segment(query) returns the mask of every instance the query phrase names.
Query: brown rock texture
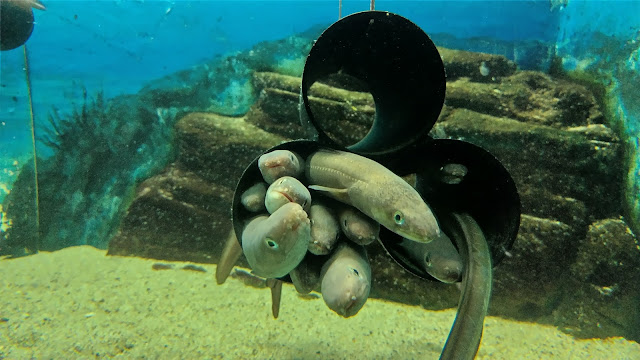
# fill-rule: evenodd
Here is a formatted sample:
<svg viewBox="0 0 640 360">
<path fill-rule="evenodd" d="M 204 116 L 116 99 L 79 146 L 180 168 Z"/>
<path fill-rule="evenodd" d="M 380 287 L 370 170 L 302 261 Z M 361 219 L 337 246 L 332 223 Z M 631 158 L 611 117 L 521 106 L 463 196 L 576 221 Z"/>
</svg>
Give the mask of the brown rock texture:
<svg viewBox="0 0 640 360">
<path fill-rule="evenodd" d="M 637 241 L 621 218 L 623 162 L 622 148 L 614 132 L 607 126 L 594 95 L 585 87 L 538 72 L 520 71 L 504 57 L 440 49 L 448 75 L 446 105 L 431 133 L 432 137 L 461 139 L 483 147 L 496 156 L 512 174 L 522 199 L 521 228 L 513 248 L 507 251 L 505 260 L 496 268 L 490 314 L 551 324 L 575 335 L 604 337 L 618 335 L 639 339 L 638 320 L 640 316 L 637 272 L 640 257 Z M 233 118 L 204 113 L 190 113 L 177 123 L 175 130 L 179 153 L 177 161 L 164 172 L 140 185 L 135 200 L 109 249 L 110 253 L 207 262 L 216 262 L 230 227 L 229 212 L 234 187 L 245 166 L 266 149 L 288 139 L 303 138 L 305 134 L 299 124 L 298 107 L 300 79 L 275 73 L 255 72 L 252 79 L 254 87 L 261 95 L 245 117 Z M 424 281 L 404 271 L 387 254 L 379 244 L 368 247 L 373 273 L 372 296 L 436 309 L 455 306 L 458 299 L 456 286 Z M 375 113 L 375 104 L 370 94 L 352 90 L 357 87 L 315 84 L 310 97 L 314 113 L 327 121 L 322 125 L 341 143 L 355 143 L 367 133 Z M 489 67 L 490 75 L 481 75 L 480 66 Z M 339 85 L 341 81 L 334 79 L 327 83 Z"/>
</svg>

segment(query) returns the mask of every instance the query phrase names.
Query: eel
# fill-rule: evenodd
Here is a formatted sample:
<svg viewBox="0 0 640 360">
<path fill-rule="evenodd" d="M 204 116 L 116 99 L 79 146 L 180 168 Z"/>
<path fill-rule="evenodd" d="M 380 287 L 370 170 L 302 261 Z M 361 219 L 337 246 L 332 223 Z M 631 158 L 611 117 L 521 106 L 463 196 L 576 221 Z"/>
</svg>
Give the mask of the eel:
<svg viewBox="0 0 640 360">
<path fill-rule="evenodd" d="M 338 211 L 339 217 L 339 222 L 342 230 L 348 239 L 359 245 L 368 245 L 379 239 L 380 228 L 380 224 L 362 213 L 362 212 L 352 207 L 345 206 Z"/>
<path fill-rule="evenodd" d="M 310 236 L 310 223 L 307 214 L 298 203 L 287 203 L 281 207 L 269 216 L 261 215 L 253 218 L 245 227 L 242 234 L 242 250 L 254 274 L 267 278 L 277 278 L 285 276 L 299 264 L 305 256 Z"/>
<path fill-rule="evenodd" d="M 241 196 L 241 203 L 248 211 L 253 212 L 259 212 L 265 209 L 265 200 L 267 188 L 266 184 L 264 182 L 260 182 L 255 184 L 243 192 Z"/>
<path fill-rule="evenodd" d="M 266 208 L 269 213 L 274 213 L 278 208 L 287 203 L 293 202 L 301 205 L 305 211 L 308 211 L 311 205 L 311 196 L 309 191 L 300 181 L 293 177 L 289 176 L 285 176 L 278 179 L 270 185 L 266 192 L 264 203 Z"/>
<path fill-rule="evenodd" d="M 271 289 L 272 311 L 272 315 L 276 320 L 279 315 L 280 306 L 282 293 L 282 286 L 283 282 L 278 279 L 270 278 L 266 280 L 267 286 Z"/>
<path fill-rule="evenodd" d="M 359 210 L 396 234 L 414 241 L 427 243 L 436 238 L 440 235 L 440 229 L 436 219 L 431 210 L 415 189 L 401 178 L 380 164 L 363 156 L 348 152 L 333 150 L 320 150 L 308 156 L 305 172 L 311 188 L 339 201 L 355 207 Z"/>
<path fill-rule="evenodd" d="M 369 295 L 371 287 L 371 269 L 364 248 L 349 242 L 342 242 L 330 257 L 328 261 L 323 265 L 321 273 L 321 291 L 323 299 L 326 305 L 332 310 L 343 317 L 347 318 L 355 315 L 364 305 Z"/>
<path fill-rule="evenodd" d="M 263 289 L 267 287 L 266 279 L 255 275 L 250 272 L 243 269 L 239 268 L 234 270 L 234 272 L 229 276 L 240 281 L 245 285 L 251 287 L 259 289 Z"/>
<path fill-rule="evenodd" d="M 399 246 L 405 250 L 405 255 L 421 269 L 425 271 L 438 280 L 445 283 L 455 283 L 461 281 L 462 277 L 463 265 L 459 253 L 447 235 L 443 231 L 440 236 L 427 244 L 417 242 L 403 239 Z"/>
<path fill-rule="evenodd" d="M 462 289 L 457 314 L 441 355 L 440 360 L 470 360 L 474 359 L 479 348 L 482 336 L 484 319 L 487 313 L 492 285 L 492 263 L 489 247 L 482 230 L 473 218 L 467 214 L 452 214 L 461 230 L 460 234 L 451 236 L 456 240 L 462 258 L 466 264 L 463 276 Z"/>
<path fill-rule="evenodd" d="M 327 260 L 327 256 L 319 256 L 309 253 L 296 268 L 289 273 L 292 283 L 299 294 L 307 294 L 319 287 L 321 280 L 321 275 L 322 267 Z"/>
<path fill-rule="evenodd" d="M 220 259 L 217 265 L 215 275 L 217 284 L 219 285 L 224 283 L 228 277 L 231 271 L 235 265 L 242 254 L 242 248 L 236 237 L 234 229 L 232 228 L 228 236 Z"/>
<path fill-rule="evenodd" d="M 466 166 L 459 164 L 451 163 L 443 166 L 440 170 L 440 181 L 444 183 L 453 185 L 461 183 L 464 178 L 467 174 L 468 170 Z"/>
<path fill-rule="evenodd" d="M 340 227 L 337 219 L 332 209 L 324 205 L 317 203 L 311 205 L 309 212 L 309 216 L 311 224 L 311 237 L 308 246 L 309 252 L 316 255 L 327 255 L 332 251 L 337 243 L 340 233 Z"/>
<path fill-rule="evenodd" d="M 274 150 L 259 157 L 258 164 L 259 169 L 265 181 L 269 184 L 284 176 L 298 177 L 302 174 L 304 167 L 304 160 L 296 153 L 286 150 Z"/>
</svg>

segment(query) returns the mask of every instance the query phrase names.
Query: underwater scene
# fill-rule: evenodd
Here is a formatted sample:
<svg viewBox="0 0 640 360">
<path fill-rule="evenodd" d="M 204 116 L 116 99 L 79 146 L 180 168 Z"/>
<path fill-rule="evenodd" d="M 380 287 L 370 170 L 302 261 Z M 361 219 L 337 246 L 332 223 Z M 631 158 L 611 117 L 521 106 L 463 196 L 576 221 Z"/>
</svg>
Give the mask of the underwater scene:
<svg viewBox="0 0 640 360">
<path fill-rule="evenodd" d="M 279 0 L 153 0 L 0 0 L 0 359 L 640 359 L 640 91 L 640 1 L 536 0 L 509 1 Z"/>
</svg>

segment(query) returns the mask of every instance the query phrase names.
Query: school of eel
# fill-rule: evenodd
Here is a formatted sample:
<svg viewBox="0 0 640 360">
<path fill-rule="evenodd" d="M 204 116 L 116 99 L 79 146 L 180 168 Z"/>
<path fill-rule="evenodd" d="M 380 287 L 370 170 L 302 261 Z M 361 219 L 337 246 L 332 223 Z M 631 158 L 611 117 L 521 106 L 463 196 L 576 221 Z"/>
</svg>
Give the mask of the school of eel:
<svg viewBox="0 0 640 360">
<path fill-rule="evenodd" d="M 363 156 L 343 151 L 320 149 L 304 159 L 296 153 L 286 150 L 275 150 L 261 156 L 258 161 L 258 167 L 264 181 L 258 181 L 241 194 L 241 206 L 254 215 L 245 221 L 239 242 L 232 230 L 217 268 L 216 279 L 219 285 L 225 281 L 239 257 L 244 253 L 254 275 L 267 279 L 266 284 L 271 288 L 273 317 L 278 317 L 282 282 L 280 278 L 289 275 L 297 291 L 303 295 L 318 289 L 326 305 L 340 316 L 351 317 L 358 313 L 367 300 L 371 287 L 371 269 L 366 252 L 366 246 L 379 239 L 380 225 L 403 237 L 401 245 L 427 273 L 444 282 L 458 282 L 462 275 L 462 261 L 450 239 L 442 232 L 433 213 L 417 191 L 404 180 L 380 164 Z"/>
</svg>

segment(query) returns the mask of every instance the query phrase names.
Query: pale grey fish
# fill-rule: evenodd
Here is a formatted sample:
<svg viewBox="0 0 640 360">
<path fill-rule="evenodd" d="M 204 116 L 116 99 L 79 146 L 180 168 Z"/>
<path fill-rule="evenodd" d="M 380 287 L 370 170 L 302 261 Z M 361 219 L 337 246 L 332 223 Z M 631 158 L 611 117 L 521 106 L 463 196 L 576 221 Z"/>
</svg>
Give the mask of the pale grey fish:
<svg viewBox="0 0 640 360">
<path fill-rule="evenodd" d="M 310 224 L 307 214 L 298 203 L 287 203 L 269 216 L 263 215 L 253 218 L 246 226 L 242 234 L 242 249 L 249 264 L 256 275 L 268 278 L 278 278 L 284 276 L 296 267 L 305 256 L 310 236 Z"/>
<path fill-rule="evenodd" d="M 244 270 L 240 268 L 236 268 L 231 274 L 230 276 L 235 279 L 241 281 L 244 285 L 260 289 L 267 288 L 266 279 L 253 274 L 249 271 Z"/>
<path fill-rule="evenodd" d="M 244 207 L 249 211 L 253 212 L 257 212 L 265 210 L 265 200 L 267 188 L 266 184 L 264 182 L 260 182 L 255 184 L 242 193 L 241 198 L 241 202 Z"/>
<path fill-rule="evenodd" d="M 352 207 L 344 206 L 338 211 L 339 215 L 339 221 L 342 231 L 347 237 L 349 239 L 359 245 L 368 245 L 379 239 L 380 228 L 380 224 L 360 211 Z"/>
<path fill-rule="evenodd" d="M 340 233 L 340 226 L 333 210 L 325 205 L 314 202 L 311 206 L 309 212 L 309 216 L 311 224 L 311 238 L 308 247 L 309 252 L 316 255 L 327 255 L 333 250 L 338 241 Z"/>
<path fill-rule="evenodd" d="M 371 287 L 371 269 L 366 254 L 363 247 L 347 242 L 342 242 L 322 268 L 321 277 L 321 291 L 323 299 L 329 308 L 340 315 L 346 318 L 355 315 L 364 305 L 369 295 Z"/>
<path fill-rule="evenodd" d="M 468 267 L 464 272 L 462 284 L 463 284 L 457 313 L 451 330 L 441 354 L 440 359 L 444 360 L 465 359 L 472 359 L 476 356 L 482 337 L 484 320 L 488 309 L 493 279 L 491 255 L 489 247 L 482 230 L 474 219 L 469 214 L 453 214 L 462 231 L 458 236 L 451 234 L 459 245 L 461 255 Z"/>
<path fill-rule="evenodd" d="M 235 234 L 235 232 L 232 228 L 228 236 L 220 259 L 216 268 L 216 280 L 217 284 L 222 284 L 225 282 L 233 268 L 242 254 L 242 248 Z"/>
<path fill-rule="evenodd" d="M 265 181 L 269 184 L 284 176 L 298 177 L 302 174 L 304 167 L 304 160 L 296 153 L 286 150 L 275 150 L 260 156 L 258 163 L 258 167 Z"/>
<path fill-rule="evenodd" d="M 264 203 L 268 212 L 273 213 L 279 208 L 285 204 L 292 202 L 300 204 L 305 211 L 309 211 L 311 203 L 311 196 L 309 191 L 300 181 L 293 177 L 285 176 L 278 179 L 270 185 L 266 192 Z"/>
<path fill-rule="evenodd" d="M 282 288 L 282 281 L 278 279 L 270 278 L 266 281 L 267 286 L 271 289 L 272 310 L 272 314 L 275 320 L 278 318 L 279 314 L 281 300 Z"/>
<path fill-rule="evenodd" d="M 298 293 L 303 294 L 307 294 L 314 290 L 319 288 L 320 284 L 322 267 L 329 257 L 325 256 L 319 256 L 311 254 L 307 254 L 300 264 L 293 270 L 289 274 L 289 275 L 294 286 Z"/>
<path fill-rule="evenodd" d="M 440 168 L 440 178 L 441 182 L 448 184 L 452 184 L 453 185 L 461 183 L 464 178 L 467 174 L 468 170 L 466 166 L 460 164 L 450 163 L 452 164 L 447 164 Z"/>
<path fill-rule="evenodd" d="M 442 231 L 441 236 L 426 244 L 405 239 L 398 245 L 406 250 L 406 254 L 417 266 L 425 271 L 438 280 L 445 283 L 454 283 L 462 280 L 463 265 L 462 260 L 457 250 L 448 236 Z"/>
<path fill-rule="evenodd" d="M 321 191 L 332 198 L 353 206 L 395 233 L 406 238 L 420 242 L 427 243 L 439 236 L 440 230 L 438 223 L 432 212 L 416 190 L 401 178 L 383 166 L 374 161 L 362 156 L 347 152 L 331 150 L 321 150 L 314 153 L 307 158 L 306 175 L 313 190 Z"/>
</svg>

